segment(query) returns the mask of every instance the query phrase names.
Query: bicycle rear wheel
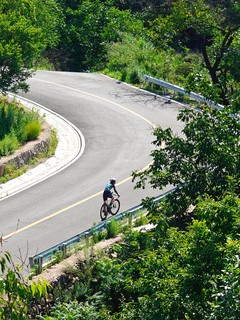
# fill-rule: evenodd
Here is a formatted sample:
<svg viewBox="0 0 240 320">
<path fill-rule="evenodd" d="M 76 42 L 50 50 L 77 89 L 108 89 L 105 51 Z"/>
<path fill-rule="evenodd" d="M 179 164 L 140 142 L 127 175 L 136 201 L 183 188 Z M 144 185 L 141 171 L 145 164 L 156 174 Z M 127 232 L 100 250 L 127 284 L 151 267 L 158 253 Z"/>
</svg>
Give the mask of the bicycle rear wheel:
<svg viewBox="0 0 240 320">
<path fill-rule="evenodd" d="M 106 220 L 107 216 L 107 210 L 106 205 L 103 204 L 101 207 L 100 212 L 100 217 L 102 221 L 105 220 Z"/>
<path fill-rule="evenodd" d="M 111 208 L 111 213 L 112 215 L 116 215 L 118 212 L 120 208 L 120 201 L 117 199 L 116 198 Z"/>
</svg>

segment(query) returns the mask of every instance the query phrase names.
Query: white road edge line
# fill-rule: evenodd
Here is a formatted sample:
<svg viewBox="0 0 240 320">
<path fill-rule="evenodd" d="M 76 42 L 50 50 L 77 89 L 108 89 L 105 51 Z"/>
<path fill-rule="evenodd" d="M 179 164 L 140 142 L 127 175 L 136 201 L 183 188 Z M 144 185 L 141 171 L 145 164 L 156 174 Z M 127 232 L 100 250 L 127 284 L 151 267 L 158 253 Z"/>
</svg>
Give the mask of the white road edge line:
<svg viewBox="0 0 240 320">
<path fill-rule="evenodd" d="M 40 116 L 44 116 L 49 125 L 56 130 L 58 140 L 58 144 L 54 155 L 41 164 L 25 173 L 17 178 L 11 180 L 4 184 L 0 184 L 0 202 L 47 179 L 65 169 L 79 159 L 85 151 L 85 139 L 81 131 L 69 121 L 60 115 L 41 105 L 21 96 L 10 94 L 13 98 L 32 110 L 36 110 Z"/>
</svg>

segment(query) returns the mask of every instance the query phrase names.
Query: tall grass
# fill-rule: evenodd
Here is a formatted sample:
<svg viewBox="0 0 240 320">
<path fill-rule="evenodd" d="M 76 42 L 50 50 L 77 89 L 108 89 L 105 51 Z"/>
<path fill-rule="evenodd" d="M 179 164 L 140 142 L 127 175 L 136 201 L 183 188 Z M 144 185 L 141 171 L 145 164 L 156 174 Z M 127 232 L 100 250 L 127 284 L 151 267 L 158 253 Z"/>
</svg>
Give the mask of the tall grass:
<svg viewBox="0 0 240 320">
<path fill-rule="evenodd" d="M 15 102 L 9 102 L 5 99 L 1 98 L 0 101 L 0 156 L 4 156 L 8 155 L 12 153 L 21 145 L 28 141 L 36 139 L 39 135 L 41 131 L 41 122 L 38 113 L 34 111 L 29 112 Z"/>
<path fill-rule="evenodd" d="M 103 72 L 119 80 L 134 84 L 134 85 L 143 84 L 142 75 L 145 74 L 182 86 L 187 83 L 187 80 L 190 75 L 194 74 L 199 63 L 199 55 L 186 52 L 180 54 L 171 49 L 163 51 L 157 50 L 151 42 L 143 37 L 137 37 L 130 34 L 125 34 L 120 42 L 110 44 L 108 50 L 108 62 L 104 71 Z"/>
</svg>

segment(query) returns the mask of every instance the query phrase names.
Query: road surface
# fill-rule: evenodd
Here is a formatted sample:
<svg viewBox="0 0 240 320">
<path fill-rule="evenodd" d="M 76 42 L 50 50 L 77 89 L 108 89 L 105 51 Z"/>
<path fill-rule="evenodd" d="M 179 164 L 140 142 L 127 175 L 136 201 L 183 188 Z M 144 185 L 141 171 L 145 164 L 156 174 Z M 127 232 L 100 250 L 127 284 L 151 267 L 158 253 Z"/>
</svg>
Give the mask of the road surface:
<svg viewBox="0 0 240 320">
<path fill-rule="evenodd" d="M 150 153 L 153 148 L 153 126 L 159 126 L 166 128 L 171 127 L 176 134 L 181 133 L 182 125 L 176 119 L 180 106 L 174 103 L 169 104 L 164 100 L 149 93 L 137 89 L 115 80 L 99 74 L 38 71 L 29 81 L 30 87 L 29 93 L 23 95 L 31 100 L 43 105 L 64 117 L 80 130 L 85 139 L 85 148 L 81 157 L 66 169 L 36 185 L 0 202 L 0 233 L 5 237 L 1 250 L 10 252 L 16 261 L 19 259 L 28 262 L 29 257 L 71 237 L 76 234 L 89 228 L 100 221 L 99 210 L 102 203 L 102 190 L 110 177 L 115 177 L 118 183 L 117 189 L 121 196 L 121 212 L 139 204 L 144 197 L 158 195 L 164 191 L 154 190 L 148 187 L 144 190 L 134 190 L 134 185 L 131 181 L 132 172 L 146 167 L 151 161 Z"/>
</svg>

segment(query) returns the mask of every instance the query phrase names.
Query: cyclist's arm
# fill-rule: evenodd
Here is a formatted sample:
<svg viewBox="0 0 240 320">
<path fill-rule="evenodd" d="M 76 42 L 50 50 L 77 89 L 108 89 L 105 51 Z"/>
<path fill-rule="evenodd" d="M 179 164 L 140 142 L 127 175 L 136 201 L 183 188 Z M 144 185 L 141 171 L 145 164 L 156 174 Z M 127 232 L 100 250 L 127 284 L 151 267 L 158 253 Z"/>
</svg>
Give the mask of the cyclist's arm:
<svg viewBox="0 0 240 320">
<path fill-rule="evenodd" d="M 120 196 L 115 187 L 114 185 L 113 187 L 114 191 L 118 196 L 119 197 Z"/>
</svg>

